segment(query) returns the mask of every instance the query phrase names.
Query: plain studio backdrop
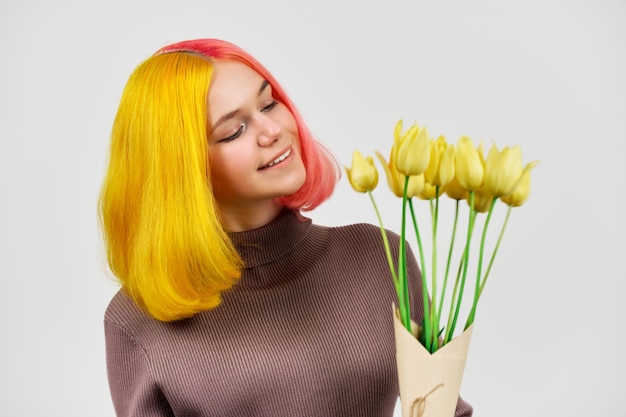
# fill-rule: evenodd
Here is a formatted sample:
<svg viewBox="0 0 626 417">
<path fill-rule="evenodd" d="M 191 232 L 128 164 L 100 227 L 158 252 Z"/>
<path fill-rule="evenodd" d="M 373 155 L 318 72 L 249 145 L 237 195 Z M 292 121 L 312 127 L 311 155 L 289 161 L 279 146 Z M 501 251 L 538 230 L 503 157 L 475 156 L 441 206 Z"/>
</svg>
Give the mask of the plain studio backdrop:
<svg viewBox="0 0 626 417">
<path fill-rule="evenodd" d="M 425 125 L 433 136 L 443 135 L 453 143 L 464 133 L 478 143 L 522 146 L 525 161 L 542 160 L 533 173 L 532 196 L 524 206 L 514 211 L 478 311 L 462 389 L 463 396 L 475 406 L 475 416 L 626 416 L 623 400 L 626 385 L 624 284 L 625 226 L 623 215 L 626 143 L 626 4 L 623 0 L 439 1 L 177 1 L 27 1 L 0 2 L 0 324 L 0 415 L 9 417 L 114 416 L 106 378 L 102 316 L 117 286 L 106 269 L 96 215 L 96 203 L 106 164 L 109 133 L 123 87 L 133 68 L 164 44 L 191 38 L 216 37 L 233 41 L 252 53 L 274 73 L 295 101 L 315 135 L 332 150 L 343 165 L 350 165 L 353 150 L 388 153 L 396 120 Z M 377 221 L 368 198 L 351 190 L 344 175 L 332 199 L 309 215 L 320 225 Z M 390 229 L 398 230 L 398 204 L 382 179 L 375 195 Z M 503 205 L 492 227 L 497 231 L 502 220 Z"/>
</svg>

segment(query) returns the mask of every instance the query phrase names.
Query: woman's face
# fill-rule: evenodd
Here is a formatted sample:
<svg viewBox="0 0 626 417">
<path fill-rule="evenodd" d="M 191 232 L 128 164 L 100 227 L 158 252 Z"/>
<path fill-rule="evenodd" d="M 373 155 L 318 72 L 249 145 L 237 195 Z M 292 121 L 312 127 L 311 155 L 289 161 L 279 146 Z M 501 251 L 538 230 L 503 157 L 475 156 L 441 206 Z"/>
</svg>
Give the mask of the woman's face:
<svg viewBox="0 0 626 417">
<path fill-rule="evenodd" d="M 306 175 L 305 168 L 302 162 L 297 124 L 289 109 L 273 97 L 272 88 L 258 73 L 241 63 L 234 61 L 219 61 L 214 63 L 214 70 L 208 96 L 209 121 L 210 130 L 209 145 L 211 176 L 213 191 L 221 210 L 262 209 L 277 198 L 293 194 L 303 185 Z"/>
</svg>

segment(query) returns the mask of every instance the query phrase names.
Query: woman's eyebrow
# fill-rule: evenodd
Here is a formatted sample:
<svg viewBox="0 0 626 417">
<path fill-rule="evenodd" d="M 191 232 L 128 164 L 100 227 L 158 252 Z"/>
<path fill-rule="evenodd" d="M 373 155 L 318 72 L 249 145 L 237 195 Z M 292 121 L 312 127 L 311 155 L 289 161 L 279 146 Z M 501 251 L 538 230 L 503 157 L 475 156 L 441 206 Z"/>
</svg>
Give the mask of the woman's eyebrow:
<svg viewBox="0 0 626 417">
<path fill-rule="evenodd" d="M 258 96 L 260 96 L 262 94 L 265 89 L 269 86 L 269 82 L 267 80 L 263 80 L 263 81 L 260 88 L 259 87 Z"/>
<path fill-rule="evenodd" d="M 235 117 L 239 112 L 239 110 L 234 110 L 224 115 L 218 119 L 215 123 L 212 128 L 212 130 L 215 130 L 217 126 L 230 119 Z"/>
</svg>

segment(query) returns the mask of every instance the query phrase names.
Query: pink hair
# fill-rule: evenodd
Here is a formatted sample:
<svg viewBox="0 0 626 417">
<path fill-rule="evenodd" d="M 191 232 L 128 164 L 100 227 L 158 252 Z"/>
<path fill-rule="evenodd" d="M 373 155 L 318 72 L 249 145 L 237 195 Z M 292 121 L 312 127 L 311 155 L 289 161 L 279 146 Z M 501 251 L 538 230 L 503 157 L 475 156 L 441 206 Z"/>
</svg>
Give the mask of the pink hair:
<svg viewBox="0 0 626 417">
<path fill-rule="evenodd" d="M 306 179 L 302 187 L 295 194 L 281 198 L 281 202 L 290 208 L 296 209 L 311 210 L 318 206 L 331 195 L 340 176 L 340 171 L 336 160 L 326 148 L 315 139 L 303 120 L 299 112 L 282 87 L 269 71 L 257 60 L 239 47 L 229 42 L 217 39 L 197 39 L 178 42 L 164 47 L 157 51 L 154 55 L 176 52 L 183 52 L 196 53 L 212 60 L 232 60 L 241 62 L 255 71 L 270 83 L 276 99 L 287 107 L 295 118 L 298 128 L 303 161 L 306 171 Z"/>
</svg>

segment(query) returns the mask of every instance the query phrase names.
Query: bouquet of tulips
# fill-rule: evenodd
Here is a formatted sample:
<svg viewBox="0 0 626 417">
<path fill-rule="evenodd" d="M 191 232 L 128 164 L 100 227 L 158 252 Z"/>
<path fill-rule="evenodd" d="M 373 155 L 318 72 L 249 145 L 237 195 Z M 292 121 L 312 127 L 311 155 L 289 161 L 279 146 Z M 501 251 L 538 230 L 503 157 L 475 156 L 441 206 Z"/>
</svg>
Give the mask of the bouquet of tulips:
<svg viewBox="0 0 626 417">
<path fill-rule="evenodd" d="M 394 140 L 388 160 L 377 151 L 376 156 L 384 169 L 389 187 L 394 194 L 401 199 L 401 225 L 399 251 L 395 265 L 383 223 L 372 192 L 378 184 L 378 173 L 372 156 L 364 157 L 358 150 L 354 152 L 351 169 L 346 167 L 348 179 L 355 191 L 368 194 L 374 207 L 380 227 L 385 251 L 399 302 L 397 318 L 402 325 L 431 355 L 453 340 L 464 296 L 468 287 L 472 288 L 472 303 L 463 331 L 469 328 L 474 321 L 477 305 L 494 262 L 512 208 L 520 206 L 527 200 L 530 190 L 530 174 L 537 161 L 523 166 L 520 146 L 506 147 L 500 150 L 493 144 L 485 159 L 481 143 L 477 148 L 469 137 L 463 135 L 455 145 L 447 142 L 443 135 L 434 140 L 429 135 L 428 130 L 415 124 L 405 131 L 400 120 L 394 128 Z M 409 217 L 418 243 L 423 301 L 423 321 L 417 330 L 412 323 L 407 280 L 406 253 L 406 230 Z M 441 200 L 445 195 L 456 205 L 443 279 L 438 276 L 438 226 Z M 431 263 L 427 269 L 423 235 L 417 220 L 414 204 L 414 198 L 427 201 L 430 205 L 431 229 Z M 496 244 L 487 260 L 485 244 L 488 228 L 498 200 L 508 207 Z M 466 201 L 468 215 L 466 235 L 458 262 L 452 262 L 461 201 Z M 478 214 L 486 214 L 479 243 L 478 258 L 471 263 L 470 249 Z M 448 278 L 453 267 L 457 268 L 454 281 Z M 447 318 L 444 314 L 444 303 L 449 306 Z M 475 275 L 468 278 L 471 264 Z"/>
</svg>

